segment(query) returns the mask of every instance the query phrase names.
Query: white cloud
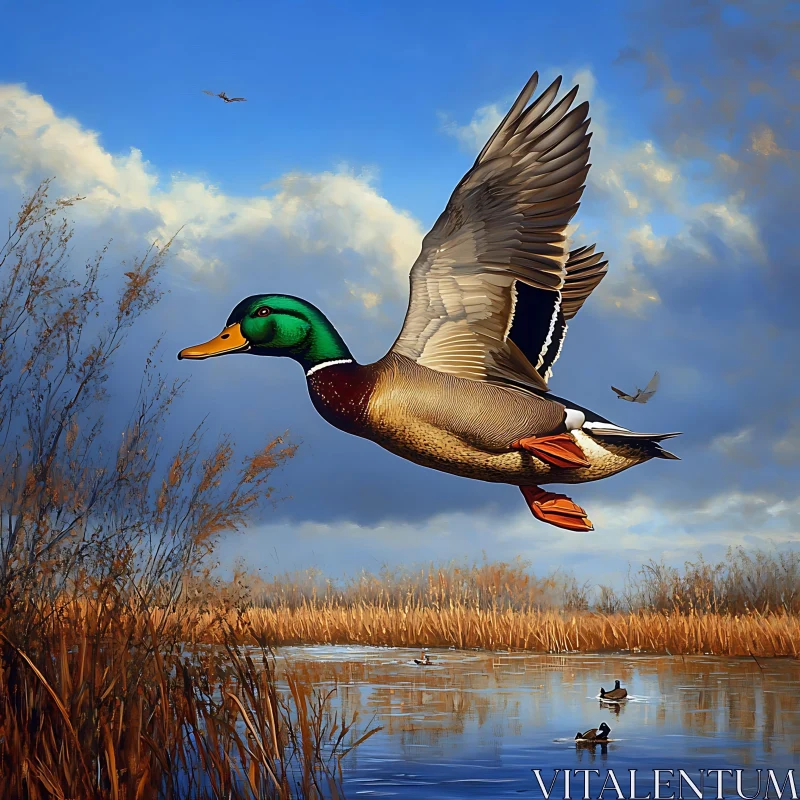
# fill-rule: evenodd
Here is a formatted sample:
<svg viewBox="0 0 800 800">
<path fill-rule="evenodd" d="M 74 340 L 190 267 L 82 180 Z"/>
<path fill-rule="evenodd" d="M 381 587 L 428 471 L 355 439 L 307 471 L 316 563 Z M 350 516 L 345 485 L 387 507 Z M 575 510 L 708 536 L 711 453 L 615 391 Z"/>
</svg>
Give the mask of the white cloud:
<svg viewBox="0 0 800 800">
<path fill-rule="evenodd" d="M 734 432 L 720 435 L 714 438 L 711 443 L 712 448 L 726 457 L 739 459 L 744 458 L 749 458 L 751 450 L 750 447 L 753 437 L 754 430 L 751 426 Z"/>
<path fill-rule="evenodd" d="M 588 176 L 589 189 L 575 227 L 572 242 L 580 245 L 595 240 L 611 261 L 609 276 L 598 289 L 599 304 L 637 316 L 647 316 L 648 309 L 661 302 L 650 271 L 665 260 L 672 246 L 693 252 L 701 261 L 712 262 L 714 257 L 705 240 L 714 235 L 732 249 L 763 262 L 765 252 L 757 227 L 744 209 L 744 198 L 740 195 L 702 202 L 691 199 L 691 183 L 681 172 L 680 163 L 666 156 L 650 139 L 621 144 L 609 107 L 596 93 L 596 80 L 590 68 L 584 67 L 572 73 L 561 87 L 580 86 L 577 101 L 591 100 L 593 167 Z M 470 153 L 480 149 L 500 122 L 509 102 L 480 106 L 468 123 L 460 125 L 444 114 L 443 130 L 457 139 Z M 546 86 L 561 72 L 554 69 L 541 76 L 540 87 Z M 670 234 L 663 229 L 664 218 L 670 221 Z M 591 235 L 584 231 L 590 224 L 593 229 Z"/>
<path fill-rule="evenodd" d="M 631 229 L 628 233 L 628 239 L 634 243 L 645 257 L 650 263 L 657 263 L 664 258 L 667 240 L 667 236 L 655 236 L 651 223 L 644 223 L 640 227 Z"/>
<path fill-rule="evenodd" d="M 445 133 L 456 138 L 466 152 L 477 155 L 483 147 L 502 120 L 504 114 L 496 103 L 478 108 L 468 123 L 460 125 L 451 119 L 449 115 L 442 113 L 440 117 L 442 129 Z"/>
<path fill-rule="evenodd" d="M 230 267 L 217 251 L 217 243 L 275 232 L 303 251 L 356 251 L 369 266 L 365 276 L 363 264 L 358 264 L 359 278 L 367 284 L 356 294 L 368 308 L 379 302 L 387 287 L 393 291 L 406 290 L 410 267 L 418 254 L 423 231 L 410 214 L 396 209 L 376 190 L 372 174 L 344 169 L 316 174 L 287 174 L 274 181 L 272 195 L 236 197 L 225 193 L 204 179 L 178 174 L 162 177 L 135 147 L 121 156 L 105 151 L 97 133 L 86 129 L 74 118 L 59 117 L 45 99 L 18 85 L 0 85 L 0 183 L 28 192 L 43 177 L 55 175 L 60 194 L 79 194 L 87 198 L 76 208 L 76 216 L 84 214 L 96 221 L 121 212 L 146 212 L 148 229 L 140 231 L 144 237 L 166 240 L 182 227 L 173 251 L 199 278 Z"/>
<path fill-rule="evenodd" d="M 741 192 L 727 198 L 723 201 L 699 204 L 694 210 L 696 219 L 710 229 L 719 231 L 720 236 L 724 238 L 734 250 L 740 249 L 745 251 L 758 261 L 765 261 L 766 252 L 755 224 L 741 208 L 745 195 Z M 707 258 L 711 257 L 706 248 L 697 238 L 682 234 L 681 238 L 692 246 Z"/>
</svg>

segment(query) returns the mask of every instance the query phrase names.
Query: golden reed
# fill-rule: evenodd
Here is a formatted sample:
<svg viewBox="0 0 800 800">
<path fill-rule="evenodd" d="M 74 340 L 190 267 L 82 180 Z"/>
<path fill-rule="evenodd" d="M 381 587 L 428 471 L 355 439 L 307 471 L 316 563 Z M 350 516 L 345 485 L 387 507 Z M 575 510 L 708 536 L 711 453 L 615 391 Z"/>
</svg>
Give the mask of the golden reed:
<svg viewBox="0 0 800 800">
<path fill-rule="evenodd" d="M 453 604 L 440 608 L 361 604 L 352 606 L 306 603 L 298 607 L 250 608 L 243 613 L 249 625 L 264 640 L 274 645 L 309 644 L 353 644 L 420 648 L 443 647 L 522 650 L 545 653 L 626 651 L 682 655 L 704 654 L 759 657 L 800 656 L 800 618 L 786 613 L 749 614 L 636 612 L 611 614 L 536 610 L 488 610 Z M 186 632 L 191 639 L 209 642 L 217 641 L 212 613 L 200 618 L 196 630 Z"/>
</svg>

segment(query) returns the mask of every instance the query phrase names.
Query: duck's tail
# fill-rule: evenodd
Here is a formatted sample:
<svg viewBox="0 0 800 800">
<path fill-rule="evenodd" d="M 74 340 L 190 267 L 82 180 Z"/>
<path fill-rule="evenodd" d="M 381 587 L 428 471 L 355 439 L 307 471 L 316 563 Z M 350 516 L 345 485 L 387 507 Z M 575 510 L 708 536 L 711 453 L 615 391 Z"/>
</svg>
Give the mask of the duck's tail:
<svg viewBox="0 0 800 800">
<path fill-rule="evenodd" d="M 632 440 L 652 457 L 674 460 L 681 460 L 678 456 L 666 450 L 660 445 L 661 441 L 681 435 L 681 432 L 663 433 L 659 434 L 635 432 L 608 423 L 594 422 L 587 422 L 581 427 L 592 437 L 601 440 L 621 444 L 630 444 Z"/>
<path fill-rule="evenodd" d="M 600 697 L 604 697 L 606 695 L 606 691 L 602 686 L 600 692 Z"/>
<path fill-rule="evenodd" d="M 581 732 L 577 732 L 575 736 L 575 740 L 580 740 L 584 737 L 583 736 Z"/>
</svg>

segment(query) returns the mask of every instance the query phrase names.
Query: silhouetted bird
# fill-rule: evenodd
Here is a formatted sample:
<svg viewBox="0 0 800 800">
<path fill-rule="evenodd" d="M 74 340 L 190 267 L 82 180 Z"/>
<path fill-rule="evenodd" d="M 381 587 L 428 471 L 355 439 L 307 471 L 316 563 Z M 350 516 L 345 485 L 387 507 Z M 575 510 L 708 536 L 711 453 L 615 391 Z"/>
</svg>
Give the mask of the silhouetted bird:
<svg viewBox="0 0 800 800">
<path fill-rule="evenodd" d="M 247 98 L 239 97 L 229 98 L 225 92 L 215 93 L 207 90 L 203 90 L 205 94 L 213 97 L 217 97 L 221 99 L 226 103 L 241 102 L 245 102 Z"/>
<path fill-rule="evenodd" d="M 642 390 L 637 387 L 635 395 L 630 395 L 613 386 L 610 388 L 617 394 L 620 399 L 643 404 L 647 402 L 655 393 L 658 387 L 659 381 L 659 373 L 656 371 L 653 377 L 648 384 L 646 388 Z"/>
</svg>

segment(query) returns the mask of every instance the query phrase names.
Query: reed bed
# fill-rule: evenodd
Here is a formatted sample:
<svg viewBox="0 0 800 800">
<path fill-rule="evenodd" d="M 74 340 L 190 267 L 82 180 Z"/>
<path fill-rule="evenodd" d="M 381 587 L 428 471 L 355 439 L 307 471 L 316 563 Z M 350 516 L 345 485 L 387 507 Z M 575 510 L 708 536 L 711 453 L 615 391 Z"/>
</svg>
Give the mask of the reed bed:
<svg viewBox="0 0 800 800">
<path fill-rule="evenodd" d="M 342 797 L 340 760 L 378 728 L 358 729 L 358 715 L 346 717 L 331 705 L 336 689 L 320 692 L 302 675 L 287 669 L 279 681 L 270 649 L 254 630 L 248 630 L 248 649 L 238 646 L 235 628 L 218 618 L 213 629 L 222 644 L 214 648 L 175 647 L 172 634 L 189 623 L 186 614 L 141 614 L 85 608 L 63 612 L 22 650 L 8 634 L 0 632 L 0 798 L 108 798 L 112 800 L 178 799 L 185 800 Z M 235 627 L 242 638 L 247 624 L 240 619 Z"/>
<path fill-rule="evenodd" d="M 378 574 L 365 573 L 336 582 L 315 571 L 277 576 L 268 581 L 240 572 L 232 582 L 248 594 L 247 618 L 254 631 L 274 644 L 320 643 L 525 650 L 546 653 L 615 651 L 738 656 L 797 656 L 800 649 L 800 555 L 796 552 L 747 551 L 733 548 L 720 563 L 686 562 L 682 571 L 652 560 L 630 575 L 619 592 L 607 586 L 593 587 L 559 571 L 537 579 L 527 561 L 434 564 L 418 569 L 385 568 Z M 214 638 L 213 628 L 191 634 Z"/>
<path fill-rule="evenodd" d="M 559 611 L 484 610 L 466 606 L 451 606 L 443 608 L 374 606 L 365 604 L 353 607 L 328 605 L 314 606 L 309 604 L 298 608 L 251 608 L 246 613 L 250 625 L 262 637 L 277 645 L 312 643 L 418 647 L 442 647 L 521 650 L 546 653 L 625 651 L 682 655 L 704 654 L 759 657 L 800 656 L 800 617 L 782 613 L 738 615 L 711 613 L 675 613 L 641 612 L 626 614 L 605 614 L 593 612 L 566 613 Z"/>
<path fill-rule="evenodd" d="M 239 645 L 267 642 L 272 646 L 304 644 L 350 644 L 420 648 L 495 649 L 549 653 L 630 651 L 655 654 L 778 657 L 800 657 L 800 617 L 782 612 L 741 614 L 639 611 L 634 613 L 568 612 L 561 610 L 480 609 L 473 606 L 452 604 L 445 607 L 375 605 L 366 603 L 352 605 L 306 603 L 295 607 L 252 607 L 236 612 L 206 611 L 197 615 L 181 635 L 192 644 L 223 644 L 231 634 Z M 163 612 L 153 611 L 153 619 L 162 626 L 166 621 Z"/>
</svg>

